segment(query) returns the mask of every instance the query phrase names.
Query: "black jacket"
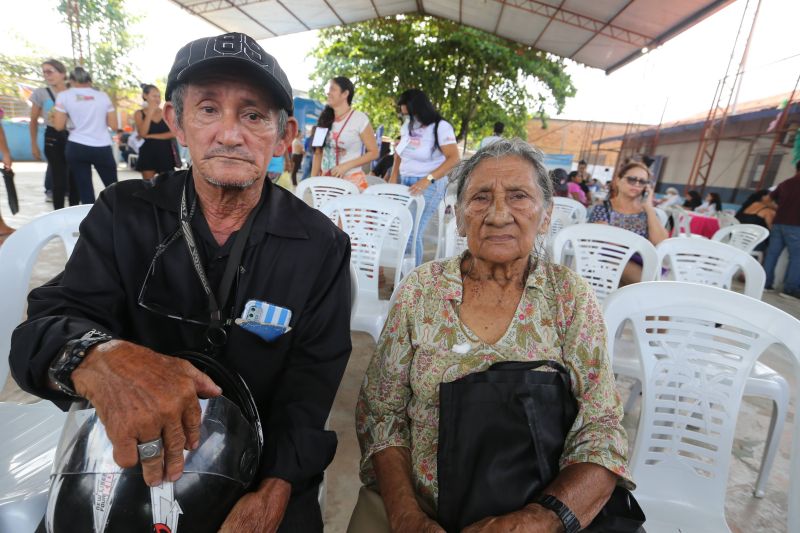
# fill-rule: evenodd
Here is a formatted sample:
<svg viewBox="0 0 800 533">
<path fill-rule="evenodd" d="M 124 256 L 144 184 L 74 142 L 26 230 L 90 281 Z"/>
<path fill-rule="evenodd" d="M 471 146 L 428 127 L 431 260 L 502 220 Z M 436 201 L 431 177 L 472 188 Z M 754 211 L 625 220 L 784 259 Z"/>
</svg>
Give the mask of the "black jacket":
<svg viewBox="0 0 800 533">
<path fill-rule="evenodd" d="M 223 360 L 244 377 L 258 405 L 266 438 L 261 477 L 278 477 L 291 482 L 296 491 L 312 485 L 332 459 L 336 448 L 336 434 L 323 428 L 351 351 L 349 324 L 350 295 L 349 238 L 328 219 L 286 191 L 267 181 L 232 293 L 230 313 L 239 316 L 247 300 L 258 299 L 292 310 L 291 331 L 269 343 L 235 325 L 230 326 Z M 47 368 L 64 344 L 93 328 L 166 354 L 203 348 L 206 328 L 147 310 L 138 305 L 140 289 L 158 244 L 178 228 L 180 199 L 187 171 L 178 171 L 149 189 L 139 180 L 124 181 L 106 188 L 80 227 L 81 236 L 63 273 L 29 294 L 28 320 L 15 329 L 12 339 L 10 360 L 13 376 L 23 389 L 67 407 L 68 397 L 47 388 Z M 207 301 L 183 240 L 178 238 L 159 259 L 147 285 L 146 301 L 186 318 L 207 316 Z M 193 233 L 210 282 L 215 290 L 220 281 L 235 234 L 221 247 L 217 245 L 200 211 L 192 219 Z"/>
</svg>

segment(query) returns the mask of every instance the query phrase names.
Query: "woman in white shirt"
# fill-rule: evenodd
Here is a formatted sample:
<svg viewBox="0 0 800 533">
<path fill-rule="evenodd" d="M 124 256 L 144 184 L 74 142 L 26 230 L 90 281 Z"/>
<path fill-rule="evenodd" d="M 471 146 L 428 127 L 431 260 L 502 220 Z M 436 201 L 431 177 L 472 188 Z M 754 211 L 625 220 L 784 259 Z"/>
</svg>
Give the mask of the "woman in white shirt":
<svg viewBox="0 0 800 533">
<path fill-rule="evenodd" d="M 332 79 L 329 84 L 327 94 L 327 107 L 320 116 L 317 128 L 327 128 L 328 132 L 323 146 L 314 148 L 311 176 L 332 176 L 347 179 L 363 190 L 367 185 L 362 166 L 375 160 L 379 154 L 374 132 L 367 115 L 360 111 L 354 110 L 351 106 L 355 90 L 354 85 L 350 79 L 341 76 Z"/>
<path fill-rule="evenodd" d="M 412 194 L 424 194 L 425 206 L 421 217 L 416 240 L 416 265 L 422 264 L 423 244 L 423 234 L 428 221 L 436 210 L 445 193 L 446 187 L 446 175 L 460 161 L 454 130 L 451 124 L 442 118 L 425 93 L 418 89 L 411 89 L 402 93 L 397 102 L 399 110 L 404 118 L 400 141 L 395 152 L 395 159 L 390 178 L 390 183 L 400 183 L 409 186 Z"/>
<path fill-rule="evenodd" d="M 65 151 L 67 163 L 76 183 L 82 204 L 94 203 L 95 197 L 92 181 L 92 165 L 96 169 L 105 186 L 117 181 L 117 167 L 111 146 L 112 140 L 109 130 L 117 131 L 118 127 L 116 112 L 108 96 L 104 93 L 91 87 L 92 81 L 89 73 L 79 66 L 70 73 L 71 88 L 57 94 L 53 126 L 58 131 L 65 130 L 68 116 L 74 126 L 70 131 Z"/>
<path fill-rule="evenodd" d="M 712 216 L 722 211 L 722 205 L 720 197 L 717 193 L 711 192 L 707 194 L 707 195 L 703 203 L 694 209 L 694 212 L 708 216 Z"/>
</svg>

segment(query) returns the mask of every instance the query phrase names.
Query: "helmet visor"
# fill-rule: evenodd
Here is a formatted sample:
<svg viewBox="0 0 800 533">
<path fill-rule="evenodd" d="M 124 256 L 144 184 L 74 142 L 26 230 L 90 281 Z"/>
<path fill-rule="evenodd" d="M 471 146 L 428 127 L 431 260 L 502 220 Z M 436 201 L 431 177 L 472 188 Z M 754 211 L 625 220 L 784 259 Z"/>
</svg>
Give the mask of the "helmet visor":
<svg viewBox="0 0 800 533">
<path fill-rule="evenodd" d="M 259 428 L 255 427 L 245 418 L 237 405 L 223 396 L 199 400 L 201 409 L 200 445 L 196 450 L 184 451 L 184 473 L 210 474 L 222 476 L 246 486 L 251 482 L 258 466 L 260 447 Z M 52 475 L 87 474 L 141 473 L 141 464 L 129 470 L 121 468 L 113 459 L 113 447 L 95 410 L 88 402 L 76 402 L 70 410 L 57 450 Z"/>
</svg>

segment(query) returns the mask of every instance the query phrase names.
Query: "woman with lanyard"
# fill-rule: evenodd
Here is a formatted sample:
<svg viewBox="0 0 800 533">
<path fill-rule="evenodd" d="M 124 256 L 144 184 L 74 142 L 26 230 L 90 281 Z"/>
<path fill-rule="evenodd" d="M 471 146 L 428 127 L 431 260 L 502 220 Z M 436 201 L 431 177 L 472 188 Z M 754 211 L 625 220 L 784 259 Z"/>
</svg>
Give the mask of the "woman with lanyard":
<svg viewBox="0 0 800 533">
<path fill-rule="evenodd" d="M 65 203 L 65 195 L 69 194 L 69 205 L 75 205 L 79 203 L 77 190 L 69 175 L 66 159 L 65 152 L 68 135 L 66 131 L 58 131 L 53 126 L 54 108 L 57 95 L 68 88 L 66 82 L 67 74 L 65 66 L 59 61 L 54 59 L 50 59 L 42 63 L 42 71 L 47 87 L 38 88 L 32 92 L 30 99 L 32 105 L 29 126 L 31 141 L 32 153 L 35 160 L 43 160 L 38 144 L 38 121 L 40 116 L 44 116 L 46 128 L 44 138 L 44 151 L 47 162 L 45 185 L 48 201 L 51 197 L 55 209 L 63 208 Z"/>
<path fill-rule="evenodd" d="M 355 90 L 354 84 L 347 77 L 336 77 L 330 81 L 327 93 L 327 106 L 320 116 L 317 128 L 328 128 L 328 133 L 322 146 L 314 146 L 311 176 L 331 176 L 344 178 L 358 186 L 362 191 L 367 185 L 362 166 L 377 159 L 379 153 L 373 129 L 366 113 L 354 110 L 351 106 Z"/>
<path fill-rule="evenodd" d="M 412 195 L 424 194 L 425 206 L 420 220 L 416 242 L 416 265 L 422 264 L 423 244 L 423 234 L 428 221 L 435 212 L 444 195 L 446 187 L 444 178 L 460 159 L 458 152 L 454 130 L 451 124 L 443 119 L 424 92 L 418 89 L 410 89 L 400 95 L 397 104 L 404 121 L 401 130 L 401 138 L 395 152 L 395 159 L 389 182 L 409 186 Z"/>
</svg>

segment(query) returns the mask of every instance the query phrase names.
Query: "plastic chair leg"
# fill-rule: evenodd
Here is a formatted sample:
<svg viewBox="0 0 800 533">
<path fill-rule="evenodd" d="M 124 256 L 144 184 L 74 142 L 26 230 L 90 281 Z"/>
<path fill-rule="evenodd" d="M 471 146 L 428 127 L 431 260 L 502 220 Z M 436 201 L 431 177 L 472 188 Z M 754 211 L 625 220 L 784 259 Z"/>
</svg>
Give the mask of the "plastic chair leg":
<svg viewBox="0 0 800 533">
<path fill-rule="evenodd" d="M 763 498 L 765 494 L 765 487 L 778 450 L 788 409 L 789 390 L 788 385 L 783 377 L 776 375 L 771 380 L 781 389 L 779 394 L 772 395 L 773 409 L 760 469 L 753 494 L 757 498 Z"/>
</svg>

